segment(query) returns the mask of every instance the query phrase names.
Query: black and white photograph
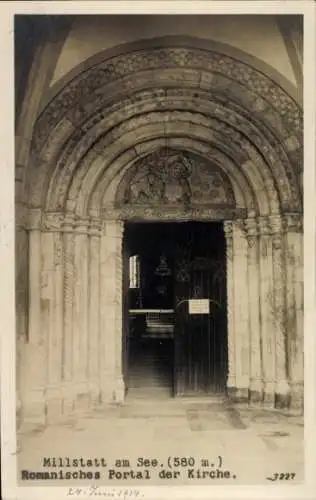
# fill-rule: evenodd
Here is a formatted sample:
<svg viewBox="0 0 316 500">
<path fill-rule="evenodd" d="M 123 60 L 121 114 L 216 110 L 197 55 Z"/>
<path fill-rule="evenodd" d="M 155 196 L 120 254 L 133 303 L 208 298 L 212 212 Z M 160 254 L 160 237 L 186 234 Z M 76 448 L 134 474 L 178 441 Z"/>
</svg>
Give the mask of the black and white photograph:
<svg viewBox="0 0 316 500">
<path fill-rule="evenodd" d="M 314 438 L 304 419 L 314 406 L 315 379 L 306 380 L 306 363 L 313 370 L 312 341 L 308 343 L 307 315 L 311 302 L 311 287 L 305 287 L 307 264 L 312 277 L 314 265 L 310 257 L 315 230 L 305 219 L 312 216 L 313 153 L 306 153 L 306 98 L 306 45 L 307 16 L 316 16 L 305 2 L 293 2 L 297 9 L 269 9 L 274 2 L 261 2 L 257 13 L 253 2 L 221 2 L 203 2 L 209 9 L 171 11 L 178 2 L 164 2 L 161 11 L 113 10 L 89 11 L 89 2 L 33 2 L 43 5 L 14 10 L 12 36 L 14 161 L 11 165 L 14 197 L 12 262 L 14 298 L 12 393 L 14 415 L 2 414 L 2 422 L 14 421 L 15 443 L 9 450 L 15 461 L 16 498 L 31 498 L 31 491 L 64 491 L 64 497 L 169 498 L 178 487 L 183 491 L 177 498 L 199 498 L 201 486 L 208 499 L 213 488 L 267 487 L 274 499 L 274 488 L 286 488 L 288 498 L 303 490 L 308 470 L 305 442 Z M 2 390 L 2 406 L 6 406 L 7 390 Z"/>
</svg>

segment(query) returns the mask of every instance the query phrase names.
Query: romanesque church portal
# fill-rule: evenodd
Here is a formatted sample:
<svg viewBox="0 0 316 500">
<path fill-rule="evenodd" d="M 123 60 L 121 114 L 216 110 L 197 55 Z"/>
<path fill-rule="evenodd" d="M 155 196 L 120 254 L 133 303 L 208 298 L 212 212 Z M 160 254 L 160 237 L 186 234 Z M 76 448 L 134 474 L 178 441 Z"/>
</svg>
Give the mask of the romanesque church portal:
<svg viewBox="0 0 316 500">
<path fill-rule="evenodd" d="M 19 421 L 47 422 L 109 404 L 121 403 L 152 378 L 168 397 L 222 396 L 269 407 L 303 408 L 303 203 L 302 30 L 298 16 L 253 16 L 18 16 L 16 20 L 16 270 L 17 402 Z"/>
</svg>

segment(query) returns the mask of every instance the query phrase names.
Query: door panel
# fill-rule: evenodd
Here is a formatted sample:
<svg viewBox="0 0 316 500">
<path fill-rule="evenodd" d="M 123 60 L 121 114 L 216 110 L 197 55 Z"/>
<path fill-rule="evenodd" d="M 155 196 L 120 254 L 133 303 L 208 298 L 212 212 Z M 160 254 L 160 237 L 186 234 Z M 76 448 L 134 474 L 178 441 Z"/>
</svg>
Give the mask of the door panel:
<svg viewBox="0 0 316 500">
<path fill-rule="evenodd" d="M 187 241 L 177 248 L 175 272 L 175 355 L 174 394 L 178 395 L 217 392 L 223 392 L 226 386 L 227 364 L 226 288 L 225 257 L 225 246 L 217 253 L 211 251 L 212 245 L 208 245 L 211 232 L 196 230 L 187 235 Z M 189 314 L 189 299 L 208 299 L 210 304 L 210 314 Z"/>
</svg>

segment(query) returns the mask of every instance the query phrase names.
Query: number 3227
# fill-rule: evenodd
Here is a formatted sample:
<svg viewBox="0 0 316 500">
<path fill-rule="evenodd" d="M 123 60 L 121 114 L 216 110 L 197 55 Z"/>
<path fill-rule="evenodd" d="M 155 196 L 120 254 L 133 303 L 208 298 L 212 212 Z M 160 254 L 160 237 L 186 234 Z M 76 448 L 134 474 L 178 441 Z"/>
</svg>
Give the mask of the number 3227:
<svg viewBox="0 0 316 500">
<path fill-rule="evenodd" d="M 295 473 L 274 473 L 274 474 L 266 478 L 271 481 L 284 480 L 293 480 L 295 477 Z"/>
</svg>

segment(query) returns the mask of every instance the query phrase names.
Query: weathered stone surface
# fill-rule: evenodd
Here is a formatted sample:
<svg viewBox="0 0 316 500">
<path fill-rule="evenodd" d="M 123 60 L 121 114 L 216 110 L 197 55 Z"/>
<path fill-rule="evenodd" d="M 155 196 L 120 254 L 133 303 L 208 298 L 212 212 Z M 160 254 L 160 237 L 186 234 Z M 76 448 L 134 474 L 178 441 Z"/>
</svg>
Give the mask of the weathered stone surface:
<svg viewBox="0 0 316 500">
<path fill-rule="evenodd" d="M 149 221 L 224 220 L 227 248 L 228 349 L 229 368 L 227 389 L 238 400 L 278 407 L 301 405 L 303 400 L 303 307 L 301 183 L 302 161 L 302 115 L 297 105 L 279 86 L 251 67 L 220 54 L 180 47 L 140 51 L 107 60 L 77 76 L 44 110 L 37 122 L 32 143 L 34 161 L 26 181 L 29 194 L 28 204 L 35 209 L 17 211 L 17 224 L 20 231 L 29 230 L 28 242 L 19 234 L 17 247 L 19 256 L 29 248 L 29 263 L 20 266 L 17 278 L 19 297 L 25 296 L 27 266 L 29 273 L 28 345 L 21 350 L 23 368 L 20 377 L 27 373 L 23 406 L 30 419 L 41 422 L 58 420 L 60 414 L 84 411 L 100 403 L 123 402 L 125 391 L 122 362 L 123 302 L 122 295 L 123 265 L 122 259 L 123 221 L 140 220 Z M 149 181 L 149 161 L 155 166 L 154 186 Z M 19 332 L 25 331 L 20 321 Z"/>
<path fill-rule="evenodd" d="M 173 205 L 178 207 L 182 205 L 187 207 L 216 205 L 227 206 L 231 208 L 235 207 L 234 193 L 228 178 L 215 166 L 204 160 L 191 154 L 185 154 L 180 150 L 168 148 L 161 148 L 156 151 L 135 162 L 123 178 L 117 190 L 116 201 L 116 206 L 141 205 L 148 204 L 152 206 Z"/>
<path fill-rule="evenodd" d="M 186 62 L 186 67 L 191 70 L 203 68 L 205 72 L 216 73 L 239 83 L 268 102 L 283 115 L 285 115 L 289 124 L 296 126 L 301 118 L 295 102 L 278 86 L 267 77 L 241 62 L 221 54 L 205 51 L 183 48 L 165 48 L 120 55 L 110 61 L 105 61 L 83 73 L 72 81 L 46 109 L 38 121 L 36 136 L 38 145 L 45 140 L 45 132 L 50 128 L 69 110 L 88 99 L 93 95 L 97 95 L 97 90 L 104 87 L 112 82 L 120 80 L 128 74 L 139 79 L 139 74 L 145 70 L 155 70 L 162 74 L 164 70 L 174 68 L 177 78 L 184 75 L 178 68 Z M 130 77 L 130 86 L 136 86 Z M 213 87 L 215 82 L 211 80 Z"/>
</svg>

